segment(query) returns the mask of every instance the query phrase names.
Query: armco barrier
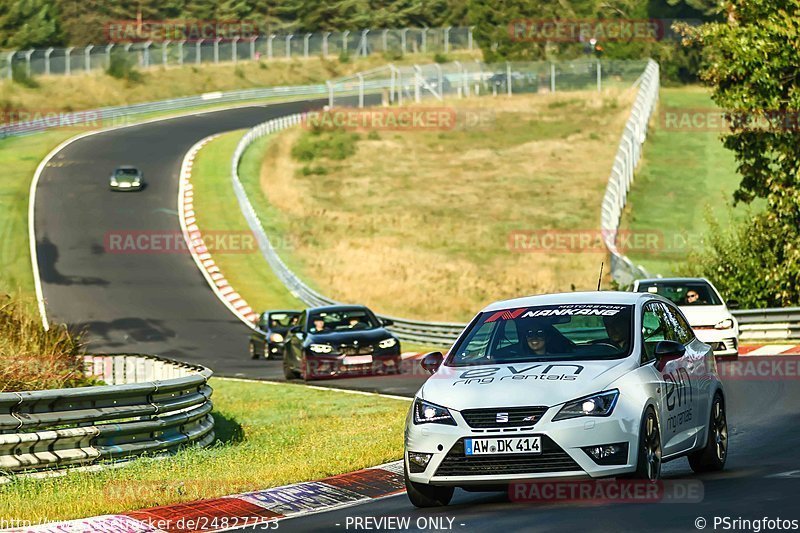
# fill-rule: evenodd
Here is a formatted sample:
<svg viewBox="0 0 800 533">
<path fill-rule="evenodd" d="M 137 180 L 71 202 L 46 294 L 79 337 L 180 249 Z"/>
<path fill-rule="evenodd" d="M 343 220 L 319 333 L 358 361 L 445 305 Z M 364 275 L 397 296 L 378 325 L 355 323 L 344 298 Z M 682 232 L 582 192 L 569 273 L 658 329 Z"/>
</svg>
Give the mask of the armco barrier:
<svg viewBox="0 0 800 533">
<path fill-rule="evenodd" d="M 41 391 L 0 393 L 0 473 L 14 473 L 66 466 L 85 466 L 98 461 L 171 451 L 186 444 L 209 445 L 214 440 L 214 421 L 212 416 L 211 389 L 207 382 L 213 372 L 206 368 L 143 355 L 98 355 L 86 357 L 88 372 L 105 381 L 108 385 Z"/>
<path fill-rule="evenodd" d="M 740 340 L 756 340 L 763 341 L 800 339 L 800 308 L 795 307 L 791 308 L 779 308 L 748 310 L 735 310 L 731 312 L 740 324 Z"/>
</svg>

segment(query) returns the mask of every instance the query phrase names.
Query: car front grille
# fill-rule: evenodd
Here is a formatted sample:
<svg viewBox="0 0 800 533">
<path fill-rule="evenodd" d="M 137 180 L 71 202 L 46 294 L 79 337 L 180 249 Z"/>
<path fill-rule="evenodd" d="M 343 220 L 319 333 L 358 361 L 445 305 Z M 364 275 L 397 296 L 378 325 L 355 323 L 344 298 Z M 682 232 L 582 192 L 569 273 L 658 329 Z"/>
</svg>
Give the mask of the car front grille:
<svg viewBox="0 0 800 533">
<path fill-rule="evenodd" d="M 461 411 L 462 416 L 470 427 L 475 428 L 504 428 L 532 426 L 539 421 L 548 408 L 544 406 L 537 406 L 533 407 L 495 408 L 470 409 Z"/>
<path fill-rule="evenodd" d="M 343 345 L 339 348 L 344 355 L 365 355 L 372 354 L 374 350 L 374 346 L 361 346 Z"/>
<path fill-rule="evenodd" d="M 464 456 L 464 439 L 460 439 L 451 449 L 437 470 L 435 476 L 469 476 L 515 474 L 531 474 L 581 471 L 580 466 L 549 437 L 542 435 L 542 454 L 519 454 L 468 456 Z"/>
</svg>

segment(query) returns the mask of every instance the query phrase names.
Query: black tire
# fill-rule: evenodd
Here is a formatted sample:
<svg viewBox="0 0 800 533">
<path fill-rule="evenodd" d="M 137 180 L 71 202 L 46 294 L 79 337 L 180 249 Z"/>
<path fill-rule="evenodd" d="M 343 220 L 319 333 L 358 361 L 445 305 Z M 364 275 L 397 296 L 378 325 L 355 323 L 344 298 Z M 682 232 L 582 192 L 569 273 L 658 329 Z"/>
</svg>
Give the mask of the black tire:
<svg viewBox="0 0 800 533">
<path fill-rule="evenodd" d="M 662 450 L 660 432 L 658 424 L 658 420 L 652 407 L 648 407 L 643 416 L 640 429 L 636 471 L 629 477 L 636 479 L 642 479 L 654 482 L 658 480 L 661 475 L 662 457 Z"/>
<path fill-rule="evenodd" d="M 289 380 L 296 379 L 300 377 L 298 372 L 290 368 L 287 360 L 286 353 L 284 353 L 283 358 L 283 367 L 284 375 L 285 379 Z"/>
<path fill-rule="evenodd" d="M 252 339 L 249 343 L 249 351 L 251 359 L 255 360 L 259 359 L 260 355 L 258 351 L 254 341 Z"/>
<path fill-rule="evenodd" d="M 412 504 L 416 507 L 420 508 L 439 507 L 448 505 L 452 498 L 454 491 L 454 487 L 438 486 L 429 485 L 416 483 L 409 480 L 407 469 L 404 465 L 404 477 L 407 494 Z"/>
<path fill-rule="evenodd" d="M 689 463 L 693 471 L 697 473 L 720 471 L 724 468 L 728 454 L 728 431 L 724 400 L 721 394 L 717 393 L 713 399 L 709 417 L 709 422 L 706 443 L 703 448 L 689 455 Z"/>
</svg>

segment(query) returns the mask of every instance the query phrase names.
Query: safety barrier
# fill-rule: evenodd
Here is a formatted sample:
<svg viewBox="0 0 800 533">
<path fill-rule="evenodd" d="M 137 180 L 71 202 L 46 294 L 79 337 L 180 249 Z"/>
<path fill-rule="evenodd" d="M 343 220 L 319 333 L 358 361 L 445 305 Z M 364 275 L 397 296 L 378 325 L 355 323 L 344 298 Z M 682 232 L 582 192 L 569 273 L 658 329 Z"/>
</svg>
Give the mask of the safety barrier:
<svg viewBox="0 0 800 533">
<path fill-rule="evenodd" d="M 194 444 L 206 447 L 214 441 L 214 420 L 212 415 L 211 389 L 207 382 L 212 373 L 209 369 L 145 355 L 93 355 L 86 357 L 88 373 L 103 380 L 107 385 L 54 390 L 0 393 L 0 474 L 24 472 L 64 466 L 86 466 L 97 462 L 172 451 L 183 445 Z"/>
</svg>

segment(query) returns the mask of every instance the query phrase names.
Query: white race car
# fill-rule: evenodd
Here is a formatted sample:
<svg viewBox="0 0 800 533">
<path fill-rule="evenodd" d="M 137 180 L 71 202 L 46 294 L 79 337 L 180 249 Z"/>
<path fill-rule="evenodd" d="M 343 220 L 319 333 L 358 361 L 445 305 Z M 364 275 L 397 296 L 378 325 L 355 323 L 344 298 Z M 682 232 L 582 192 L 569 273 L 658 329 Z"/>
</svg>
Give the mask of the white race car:
<svg viewBox="0 0 800 533">
<path fill-rule="evenodd" d="M 588 292 L 534 296 L 495 303 L 482 310 L 463 331 L 445 359 L 439 352 L 427 354 L 420 364 L 433 374 L 418 391 L 407 418 L 405 436 L 405 474 L 408 497 L 416 507 L 448 505 L 455 487 L 492 490 L 519 480 L 560 477 L 566 478 L 624 476 L 653 480 L 660 478 L 661 462 L 687 455 L 694 471 L 722 470 L 727 456 L 727 429 L 724 392 L 710 347 L 697 339 L 679 309 L 668 299 L 647 293 L 617 292 Z"/>
<path fill-rule="evenodd" d="M 685 315 L 700 340 L 710 345 L 716 356 L 737 357 L 739 344 L 739 325 L 727 307 L 738 308 L 738 302 L 732 300 L 726 305 L 719 292 L 710 281 L 704 278 L 655 278 L 635 280 L 632 291 L 637 292 L 646 292 L 666 297 L 678 306 Z"/>
</svg>

